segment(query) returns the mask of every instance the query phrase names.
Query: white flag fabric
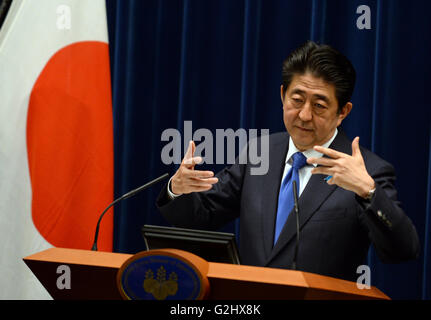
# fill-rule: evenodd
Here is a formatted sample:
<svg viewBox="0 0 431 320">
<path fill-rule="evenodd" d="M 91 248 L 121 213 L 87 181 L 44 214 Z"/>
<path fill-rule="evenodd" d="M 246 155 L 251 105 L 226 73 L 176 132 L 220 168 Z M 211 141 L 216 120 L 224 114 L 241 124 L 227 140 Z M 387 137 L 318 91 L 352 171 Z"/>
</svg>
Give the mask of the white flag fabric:
<svg viewBox="0 0 431 320">
<path fill-rule="evenodd" d="M 14 0 L 0 32 L 0 273 L 0 299 L 50 299 L 49 295 L 25 264 L 22 258 L 53 246 L 71 248 L 90 249 L 98 216 L 113 199 L 113 143 L 112 112 L 106 10 L 105 0 Z M 99 250 L 112 251 L 112 233 L 113 225 L 112 216 L 105 218 L 100 229 Z"/>
</svg>

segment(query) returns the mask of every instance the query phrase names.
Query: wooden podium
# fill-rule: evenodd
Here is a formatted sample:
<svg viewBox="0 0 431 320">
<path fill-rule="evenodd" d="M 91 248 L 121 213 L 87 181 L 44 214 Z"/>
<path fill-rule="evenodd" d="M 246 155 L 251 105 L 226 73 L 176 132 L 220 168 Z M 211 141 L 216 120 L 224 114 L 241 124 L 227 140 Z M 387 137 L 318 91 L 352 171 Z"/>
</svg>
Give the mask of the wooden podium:
<svg viewBox="0 0 431 320">
<path fill-rule="evenodd" d="M 261 267 L 208 262 L 206 273 L 210 287 L 207 299 L 214 300 L 229 300 L 233 299 L 244 300 L 277 300 L 294 299 L 298 300 L 309 299 L 366 299 L 389 300 L 388 296 L 375 287 L 368 289 L 358 289 L 357 283 L 305 272 Z M 52 248 L 29 256 L 23 259 L 27 265 L 54 299 L 73 299 L 77 300 L 94 299 L 100 300 L 105 299 L 113 300 L 122 298 L 117 287 L 117 274 L 124 262 L 134 255 L 73 249 Z M 61 275 L 58 268 L 65 264 L 70 270 L 70 289 L 58 289 L 57 280 Z"/>
</svg>

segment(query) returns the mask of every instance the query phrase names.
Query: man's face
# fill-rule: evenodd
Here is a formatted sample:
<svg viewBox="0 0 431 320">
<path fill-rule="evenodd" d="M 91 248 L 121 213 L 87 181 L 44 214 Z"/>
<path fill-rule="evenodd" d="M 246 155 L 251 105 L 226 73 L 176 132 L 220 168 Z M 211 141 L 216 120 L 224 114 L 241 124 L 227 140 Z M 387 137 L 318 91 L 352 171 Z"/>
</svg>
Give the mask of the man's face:
<svg viewBox="0 0 431 320">
<path fill-rule="evenodd" d="M 349 102 L 343 107 L 341 112 L 337 114 L 338 108 L 338 102 L 335 95 L 335 86 L 324 81 L 323 79 L 315 77 L 309 73 L 294 75 L 290 85 L 287 89 L 283 98 L 283 86 L 281 86 L 281 97 L 283 104 L 283 117 L 285 126 L 294 143 L 299 150 L 304 151 L 311 148 L 316 145 L 322 145 L 328 141 L 332 136 L 336 128 L 349 113 L 353 105 Z"/>
</svg>

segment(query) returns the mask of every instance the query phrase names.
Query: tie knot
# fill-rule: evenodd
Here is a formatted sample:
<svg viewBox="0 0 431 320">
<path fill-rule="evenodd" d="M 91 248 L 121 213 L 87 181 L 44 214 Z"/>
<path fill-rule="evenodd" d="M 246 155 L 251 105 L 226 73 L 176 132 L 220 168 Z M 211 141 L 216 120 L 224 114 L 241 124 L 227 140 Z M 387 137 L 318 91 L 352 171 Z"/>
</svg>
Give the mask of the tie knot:
<svg viewBox="0 0 431 320">
<path fill-rule="evenodd" d="M 299 170 L 307 164 L 306 160 L 307 160 L 305 156 L 301 152 L 298 152 L 294 153 L 292 157 L 293 157 L 293 162 L 292 167 Z"/>
</svg>

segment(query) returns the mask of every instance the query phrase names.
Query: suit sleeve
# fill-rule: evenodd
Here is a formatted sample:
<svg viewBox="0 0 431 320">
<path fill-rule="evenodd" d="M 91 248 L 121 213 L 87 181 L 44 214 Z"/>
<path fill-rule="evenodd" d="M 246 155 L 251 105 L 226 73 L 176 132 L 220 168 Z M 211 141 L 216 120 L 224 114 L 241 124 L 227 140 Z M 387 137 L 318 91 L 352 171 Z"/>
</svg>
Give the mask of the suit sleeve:
<svg viewBox="0 0 431 320">
<path fill-rule="evenodd" d="M 177 227 L 212 230 L 216 230 L 239 216 L 240 209 L 239 206 L 245 165 L 236 163 L 230 167 L 224 169 L 215 175 L 219 180 L 211 190 L 203 192 L 196 192 L 182 195 L 172 200 L 168 197 L 166 184 L 163 188 L 158 197 L 156 204 L 163 217 L 171 224 Z"/>
<path fill-rule="evenodd" d="M 397 193 L 394 186 L 395 178 L 395 173 L 393 167 L 386 162 L 385 165 L 376 170 L 371 174 L 376 183 L 376 189 L 375 194 L 371 202 L 367 204 L 358 196 L 356 197 L 362 208 L 360 218 L 368 231 L 368 235 L 375 248 L 380 260 L 386 263 L 394 263 L 417 258 L 420 252 L 420 246 L 418 236 L 415 227 L 409 218 L 404 212 L 399 201 L 397 199 Z"/>
</svg>

